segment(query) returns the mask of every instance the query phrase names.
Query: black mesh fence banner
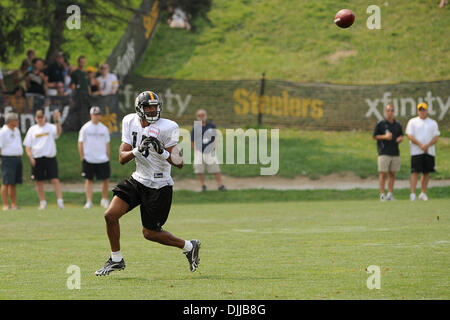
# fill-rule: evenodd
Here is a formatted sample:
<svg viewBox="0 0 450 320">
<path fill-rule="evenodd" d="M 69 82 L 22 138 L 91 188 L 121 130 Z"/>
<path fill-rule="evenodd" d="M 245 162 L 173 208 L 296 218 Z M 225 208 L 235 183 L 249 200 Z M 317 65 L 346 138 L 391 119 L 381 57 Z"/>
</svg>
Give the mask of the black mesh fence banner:
<svg viewBox="0 0 450 320">
<path fill-rule="evenodd" d="M 195 111 L 201 108 L 208 111 L 208 117 L 218 125 L 224 127 L 245 127 L 258 125 L 258 117 L 260 113 L 261 124 L 267 126 L 288 126 L 303 129 L 347 130 L 372 130 L 374 126 L 384 115 L 383 107 L 390 102 L 394 105 L 396 119 L 405 126 L 408 120 L 416 115 L 416 107 L 419 102 L 426 102 L 429 106 L 429 116 L 438 122 L 441 129 L 449 131 L 450 117 L 450 81 L 445 81 L 383 85 L 341 85 L 317 83 L 299 83 L 277 80 L 265 80 L 264 95 L 260 96 L 262 80 L 222 81 L 155 79 L 133 76 L 120 89 L 120 109 L 123 114 L 134 112 L 134 100 L 138 93 L 145 90 L 152 90 L 161 94 L 164 101 L 163 116 L 173 119 L 182 125 L 191 125 L 195 119 Z"/>
</svg>

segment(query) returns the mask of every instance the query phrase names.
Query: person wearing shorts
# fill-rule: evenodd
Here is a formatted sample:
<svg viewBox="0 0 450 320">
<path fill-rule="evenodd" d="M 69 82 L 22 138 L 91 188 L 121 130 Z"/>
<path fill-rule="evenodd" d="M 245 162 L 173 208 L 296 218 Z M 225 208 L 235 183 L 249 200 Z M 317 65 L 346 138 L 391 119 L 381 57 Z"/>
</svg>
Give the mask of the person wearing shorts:
<svg viewBox="0 0 450 320">
<path fill-rule="evenodd" d="M 135 107 L 136 113 L 126 115 L 122 121 L 122 142 L 119 148 L 119 162 L 123 165 L 131 161 L 135 161 L 136 169 L 129 178 L 119 182 L 113 190 L 113 197 L 109 206 L 104 215 L 111 253 L 104 266 L 94 273 L 98 276 L 105 276 L 114 271 L 124 270 L 126 266 L 122 255 L 120 243 L 120 218 L 139 205 L 142 225 L 142 232 L 145 239 L 167 246 L 176 247 L 182 250 L 188 261 L 191 273 L 196 271 L 199 265 L 199 259 L 200 240 L 184 240 L 162 228 L 168 219 L 172 201 L 173 180 L 171 176 L 171 166 L 181 169 L 184 165 L 181 153 L 177 147 L 179 136 L 179 128 L 177 122 L 161 117 L 162 107 L 162 101 L 154 91 L 144 91 L 138 95 L 135 101 Z"/>
<path fill-rule="evenodd" d="M 23 143 L 32 168 L 32 174 L 31 178 L 36 181 L 37 192 L 40 200 L 40 205 L 38 209 L 42 210 L 47 208 L 47 203 L 45 199 L 44 184 L 45 180 L 50 180 L 54 188 L 57 199 L 57 204 L 60 209 L 64 209 L 64 203 L 60 183 L 58 176 L 58 164 L 56 158 L 56 145 L 55 141 L 60 135 L 62 130 L 60 122 L 60 113 L 57 109 L 53 113 L 53 120 L 55 124 L 47 123 L 46 118 L 42 110 L 38 110 L 35 115 L 36 124 L 30 127 L 24 139 Z"/>
<path fill-rule="evenodd" d="M 194 151 L 194 163 L 193 165 L 194 171 L 198 176 L 202 187 L 202 191 L 206 191 L 207 188 L 205 184 L 205 174 L 206 170 L 209 174 L 213 174 L 217 183 L 219 191 L 226 191 L 226 189 L 222 182 L 221 171 L 220 172 L 219 162 L 215 154 L 215 149 L 217 141 L 216 138 L 216 126 L 211 122 L 207 120 L 207 113 L 205 109 L 201 109 L 196 112 L 197 123 L 202 125 L 194 125 L 191 132 L 191 144 Z"/>
<path fill-rule="evenodd" d="M 18 114 L 10 112 L 5 117 L 5 123 L 0 132 L 0 143 L 1 165 L 2 179 L 1 192 L 3 204 L 3 211 L 10 210 L 17 210 L 18 208 L 17 204 L 16 185 L 22 183 L 22 156 L 23 152 L 21 135 L 18 126 Z M 8 202 L 8 195 L 10 199 L 11 205 Z"/>
<path fill-rule="evenodd" d="M 94 177 L 101 182 L 102 198 L 100 202 L 101 207 L 106 208 L 109 206 L 108 193 L 110 173 L 110 136 L 108 128 L 100 122 L 101 114 L 101 109 L 97 105 L 90 108 L 90 118 L 92 119 L 83 125 L 79 132 L 78 145 L 78 149 L 82 165 L 82 175 L 85 179 L 85 188 L 86 200 L 85 209 L 89 209 L 93 207 L 92 199 L 93 191 L 93 181 Z"/>
<path fill-rule="evenodd" d="M 418 116 L 409 120 L 406 129 L 406 133 L 410 141 L 411 166 L 410 189 L 410 200 L 412 201 L 416 200 L 416 196 L 415 192 L 418 180 L 418 174 L 421 173 L 421 192 L 419 195 L 419 200 L 428 201 L 428 196 L 426 194 L 431 172 L 435 172 L 435 145 L 438 140 L 440 134 L 437 122 L 428 117 L 428 105 L 422 102 L 417 105 Z"/>
<path fill-rule="evenodd" d="M 380 194 L 380 201 L 391 200 L 395 200 L 393 196 L 393 192 L 395 180 L 395 173 L 399 171 L 401 166 L 399 147 L 399 143 L 403 142 L 403 132 L 401 124 L 394 119 L 394 107 L 391 103 L 385 106 L 385 119 L 379 121 L 375 127 L 373 134 L 373 139 L 377 140 L 378 160 L 379 186 Z M 385 190 L 386 174 L 388 174 L 388 192 L 385 196 Z"/>
</svg>

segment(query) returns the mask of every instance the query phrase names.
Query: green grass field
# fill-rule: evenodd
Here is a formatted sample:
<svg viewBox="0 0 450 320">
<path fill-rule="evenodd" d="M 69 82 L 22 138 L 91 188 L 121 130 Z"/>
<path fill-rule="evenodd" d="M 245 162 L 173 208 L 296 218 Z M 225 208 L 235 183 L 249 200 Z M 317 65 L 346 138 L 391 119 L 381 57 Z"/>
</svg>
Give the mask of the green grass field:
<svg viewBox="0 0 450 320">
<path fill-rule="evenodd" d="M 122 251 L 128 267 L 123 271 L 114 273 L 107 277 L 95 277 L 94 272 L 101 267 L 108 256 L 109 250 L 102 210 L 98 208 L 87 211 L 69 204 L 65 210 L 53 208 L 41 212 L 29 207 L 16 211 L 3 212 L 0 216 L 0 299 L 280 299 L 449 299 L 449 246 L 450 242 L 449 199 L 436 199 L 426 202 L 399 201 L 384 203 L 374 200 L 293 202 L 242 203 L 213 204 L 178 203 L 176 193 L 166 229 L 183 238 L 199 238 L 202 242 L 200 267 L 194 274 L 189 271 L 187 262 L 180 250 L 149 242 L 142 237 L 139 210 L 135 210 L 121 218 L 121 235 Z M 370 264 L 381 267 L 381 290 L 369 290 L 366 285 L 369 274 L 364 271 Z M 66 280 L 72 275 L 65 272 L 70 265 L 77 265 L 81 271 L 81 290 L 68 290 Z"/>
</svg>

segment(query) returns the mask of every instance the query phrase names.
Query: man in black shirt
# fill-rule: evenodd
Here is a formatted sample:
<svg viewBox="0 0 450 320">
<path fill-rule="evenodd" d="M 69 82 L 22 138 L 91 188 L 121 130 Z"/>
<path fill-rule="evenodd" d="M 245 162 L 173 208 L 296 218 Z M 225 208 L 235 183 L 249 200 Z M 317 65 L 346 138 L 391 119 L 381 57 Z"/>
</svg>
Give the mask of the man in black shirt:
<svg viewBox="0 0 450 320">
<path fill-rule="evenodd" d="M 385 119 L 378 122 L 373 133 L 373 139 L 377 140 L 378 158 L 379 185 L 380 189 L 380 201 L 390 200 L 394 200 L 393 194 L 393 190 L 395 178 L 395 172 L 400 171 L 400 160 L 399 143 L 401 143 L 403 139 L 403 132 L 401 124 L 395 121 L 394 116 L 394 107 L 391 103 L 385 106 Z M 388 182 L 388 195 L 384 193 L 385 189 L 386 171 L 389 175 Z"/>
<path fill-rule="evenodd" d="M 63 52 L 58 52 L 55 57 L 55 61 L 47 67 L 44 73 L 48 78 L 48 95 L 53 96 L 57 95 L 57 85 L 59 82 L 64 83 L 65 79 L 64 80 L 65 74 L 64 56 Z"/>
</svg>

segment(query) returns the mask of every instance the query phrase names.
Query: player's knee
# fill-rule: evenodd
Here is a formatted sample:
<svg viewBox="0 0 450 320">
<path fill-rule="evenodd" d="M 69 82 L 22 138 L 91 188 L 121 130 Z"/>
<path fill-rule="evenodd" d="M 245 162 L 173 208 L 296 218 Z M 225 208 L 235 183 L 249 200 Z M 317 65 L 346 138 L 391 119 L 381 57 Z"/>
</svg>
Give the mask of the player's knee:
<svg viewBox="0 0 450 320">
<path fill-rule="evenodd" d="M 118 220 L 109 208 L 105 211 L 104 216 L 104 218 L 107 223 L 113 223 L 117 221 Z"/>
<path fill-rule="evenodd" d="M 143 234 L 144 238 L 150 241 L 158 242 L 159 238 L 158 232 L 151 230 L 143 228 Z"/>
</svg>

